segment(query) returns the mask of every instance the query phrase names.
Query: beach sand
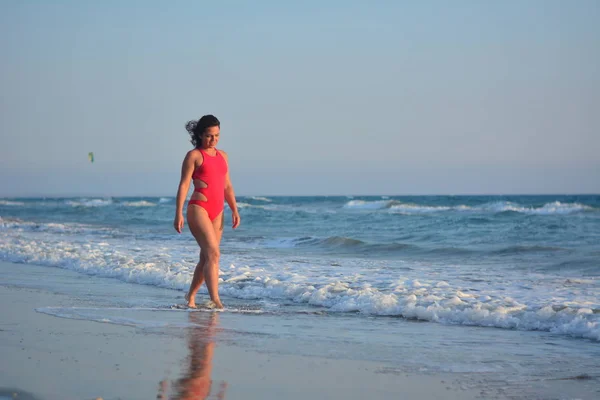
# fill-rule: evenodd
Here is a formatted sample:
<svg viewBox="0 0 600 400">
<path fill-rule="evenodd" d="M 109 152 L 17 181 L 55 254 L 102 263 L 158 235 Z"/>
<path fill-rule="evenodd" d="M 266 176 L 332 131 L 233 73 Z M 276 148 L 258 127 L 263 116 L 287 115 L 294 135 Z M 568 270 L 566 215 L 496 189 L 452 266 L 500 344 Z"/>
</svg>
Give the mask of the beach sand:
<svg viewBox="0 0 600 400">
<path fill-rule="evenodd" d="M 462 399 L 481 398 L 481 391 L 467 388 L 455 381 L 452 374 L 415 374 L 399 373 L 382 363 L 352 359 L 284 354 L 278 348 L 270 348 L 268 338 L 259 338 L 260 346 L 246 346 L 251 337 L 237 342 L 228 329 L 225 314 L 208 312 L 169 312 L 183 323 L 141 328 L 124 318 L 120 324 L 57 317 L 36 311 L 41 307 L 85 307 L 79 296 L 56 292 L 30 284 L 37 279 L 52 279 L 53 273 L 62 271 L 54 268 L 25 266 L 2 262 L 0 268 L 2 272 L 24 270 L 35 273 L 29 284 L 0 283 L 0 352 L 2 356 L 0 366 L 0 395 L 17 392 L 20 398 L 47 399 L 154 399 L 158 398 L 291 399 L 329 399 L 333 398 L 356 399 Z M 74 293 L 81 293 L 90 277 L 81 275 L 82 279 L 71 282 Z M 268 321 L 276 333 L 285 322 L 272 317 Z"/>
</svg>

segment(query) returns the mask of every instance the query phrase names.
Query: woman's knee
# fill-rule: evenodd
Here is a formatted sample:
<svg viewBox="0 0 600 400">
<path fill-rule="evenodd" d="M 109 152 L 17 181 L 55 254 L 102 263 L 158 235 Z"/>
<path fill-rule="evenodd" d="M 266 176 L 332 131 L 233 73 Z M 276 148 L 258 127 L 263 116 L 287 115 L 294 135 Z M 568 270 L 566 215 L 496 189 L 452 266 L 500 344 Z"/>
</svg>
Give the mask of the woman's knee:
<svg viewBox="0 0 600 400">
<path fill-rule="evenodd" d="M 215 246 L 211 246 L 202 250 L 202 252 L 205 256 L 207 263 L 218 262 L 220 255 L 220 251 L 219 247 Z"/>
</svg>

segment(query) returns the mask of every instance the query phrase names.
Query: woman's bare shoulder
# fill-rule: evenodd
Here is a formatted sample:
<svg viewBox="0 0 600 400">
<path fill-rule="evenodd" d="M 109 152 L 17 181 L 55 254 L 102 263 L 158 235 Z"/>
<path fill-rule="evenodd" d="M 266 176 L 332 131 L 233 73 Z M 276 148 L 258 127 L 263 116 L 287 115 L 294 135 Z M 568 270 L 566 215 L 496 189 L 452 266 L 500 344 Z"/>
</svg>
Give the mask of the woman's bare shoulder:
<svg viewBox="0 0 600 400">
<path fill-rule="evenodd" d="M 197 149 L 193 149 L 189 151 L 186 154 L 185 158 L 188 159 L 195 159 L 202 158 L 202 153 Z"/>
</svg>

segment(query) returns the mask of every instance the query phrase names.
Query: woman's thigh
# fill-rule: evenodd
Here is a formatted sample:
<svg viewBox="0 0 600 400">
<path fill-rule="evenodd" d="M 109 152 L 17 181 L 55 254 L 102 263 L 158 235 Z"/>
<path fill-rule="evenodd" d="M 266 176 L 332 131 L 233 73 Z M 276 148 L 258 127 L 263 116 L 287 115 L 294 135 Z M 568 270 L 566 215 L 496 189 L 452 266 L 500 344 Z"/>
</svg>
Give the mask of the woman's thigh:
<svg viewBox="0 0 600 400">
<path fill-rule="evenodd" d="M 221 240 L 223 231 L 224 223 L 224 215 L 222 211 L 212 222 L 213 227 L 216 237 L 216 238 L 219 245 Z"/>
<path fill-rule="evenodd" d="M 187 214 L 188 225 L 192 234 L 197 242 L 201 249 L 207 251 L 211 248 L 218 248 L 220 240 L 220 233 L 218 236 L 213 223 L 220 219 L 218 218 L 211 222 L 206 211 L 201 207 L 194 205 L 188 205 Z"/>
</svg>

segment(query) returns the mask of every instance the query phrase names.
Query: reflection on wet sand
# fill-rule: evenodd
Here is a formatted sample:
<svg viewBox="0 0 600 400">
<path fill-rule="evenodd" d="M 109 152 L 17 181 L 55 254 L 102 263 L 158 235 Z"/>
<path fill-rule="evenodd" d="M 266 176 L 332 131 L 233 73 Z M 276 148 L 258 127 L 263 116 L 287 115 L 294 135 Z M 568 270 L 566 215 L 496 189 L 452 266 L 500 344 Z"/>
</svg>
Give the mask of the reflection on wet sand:
<svg viewBox="0 0 600 400">
<path fill-rule="evenodd" d="M 171 390 L 169 390 L 169 381 L 165 380 L 161 382 L 157 399 L 184 400 L 191 400 L 208 399 L 212 391 L 217 393 L 212 398 L 221 399 L 225 398 L 226 381 L 214 386 L 211 377 L 215 340 L 215 334 L 218 323 L 218 313 L 189 312 L 189 322 L 194 326 L 187 331 L 188 346 L 190 351 L 188 358 L 189 363 L 181 378 L 173 382 Z"/>
</svg>

